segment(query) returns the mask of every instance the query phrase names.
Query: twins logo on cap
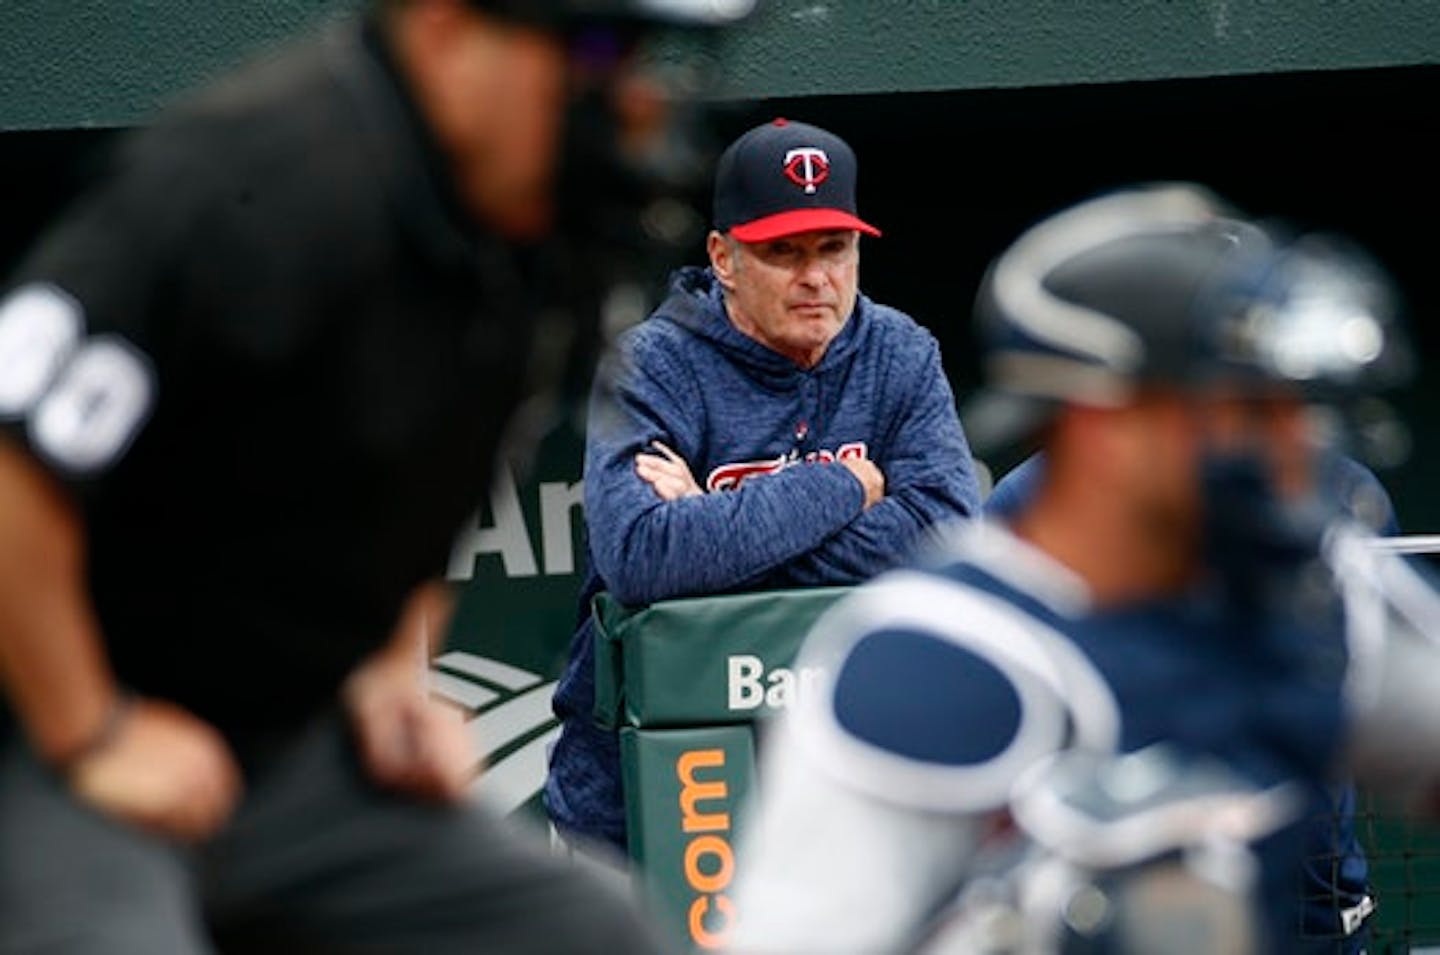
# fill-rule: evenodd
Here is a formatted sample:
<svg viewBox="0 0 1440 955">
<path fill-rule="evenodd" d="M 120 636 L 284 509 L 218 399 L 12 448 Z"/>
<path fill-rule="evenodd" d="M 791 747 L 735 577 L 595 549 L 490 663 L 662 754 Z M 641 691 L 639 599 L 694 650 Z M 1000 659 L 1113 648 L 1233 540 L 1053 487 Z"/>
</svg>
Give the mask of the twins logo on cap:
<svg viewBox="0 0 1440 955">
<path fill-rule="evenodd" d="M 797 185 L 803 187 L 806 193 L 812 194 L 816 192 L 816 187 L 828 178 L 830 167 L 829 158 L 823 149 L 807 146 L 788 150 L 784 158 L 783 169 L 786 176 Z"/>
<path fill-rule="evenodd" d="M 802 232 L 852 230 L 878 236 L 880 231 L 857 216 L 855 197 L 857 166 L 854 152 L 844 140 L 827 130 L 808 124 L 778 119 L 747 131 L 726 148 L 716 167 L 713 222 L 718 230 L 746 243 L 763 242 Z"/>
</svg>

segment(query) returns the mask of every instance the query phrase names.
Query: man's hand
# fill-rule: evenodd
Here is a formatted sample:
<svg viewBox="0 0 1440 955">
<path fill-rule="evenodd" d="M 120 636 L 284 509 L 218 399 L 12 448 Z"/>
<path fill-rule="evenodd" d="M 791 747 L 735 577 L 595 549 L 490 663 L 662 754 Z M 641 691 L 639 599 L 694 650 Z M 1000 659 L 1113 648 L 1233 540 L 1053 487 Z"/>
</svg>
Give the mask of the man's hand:
<svg viewBox="0 0 1440 955">
<path fill-rule="evenodd" d="M 874 462 L 863 458 L 844 458 L 839 462 L 849 469 L 860 481 L 864 489 L 864 499 L 863 508 L 867 510 L 872 506 L 882 500 L 885 494 L 885 479 L 883 473 Z"/>
<path fill-rule="evenodd" d="M 429 699 L 422 684 L 423 670 L 412 661 L 381 653 L 369 660 L 348 677 L 343 694 L 363 765 L 373 780 L 386 788 L 423 799 L 441 802 L 456 802 L 464 795 L 474 759 L 460 715 Z"/>
<path fill-rule="evenodd" d="M 387 644 L 350 674 L 342 691 L 362 763 L 373 780 L 383 786 L 419 798 L 443 802 L 455 802 L 464 794 L 474 761 L 460 715 L 429 699 L 425 683 L 428 664 L 439 644 L 453 610 L 454 592 L 444 582 L 431 582 L 417 587 L 410 597 Z"/>
<path fill-rule="evenodd" d="M 650 484 L 663 501 L 674 501 L 685 497 L 701 495 L 703 492 L 694 479 L 686 462 L 674 451 L 659 441 L 653 441 L 652 445 L 660 453 L 656 454 L 645 452 L 636 455 L 636 471 L 641 478 Z"/>
<path fill-rule="evenodd" d="M 116 820 L 171 838 L 196 841 L 215 832 L 231 814 L 241 791 L 241 773 L 224 740 L 214 728 L 175 705 L 148 699 L 119 704 L 114 680 L 88 594 L 85 573 L 86 534 L 78 507 L 34 458 L 0 435 L 0 688 L 40 757 L 62 769 L 75 798 Z"/>
<path fill-rule="evenodd" d="M 239 798 L 242 784 L 240 770 L 225 741 L 213 727 L 177 706 L 157 700 L 141 699 L 133 704 L 103 746 L 79 758 L 66 769 L 71 788 L 77 798 L 106 815 L 159 835 L 185 841 L 198 841 L 215 833 L 229 818 Z"/>
</svg>

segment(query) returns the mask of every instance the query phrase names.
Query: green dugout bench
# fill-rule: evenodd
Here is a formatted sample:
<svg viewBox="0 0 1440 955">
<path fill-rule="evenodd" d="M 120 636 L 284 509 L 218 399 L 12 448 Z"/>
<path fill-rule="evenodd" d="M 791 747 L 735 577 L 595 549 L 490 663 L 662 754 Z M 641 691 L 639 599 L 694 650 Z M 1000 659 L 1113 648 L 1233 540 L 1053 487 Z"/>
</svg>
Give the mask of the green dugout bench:
<svg viewBox="0 0 1440 955">
<path fill-rule="evenodd" d="M 734 910 L 729 891 L 735 875 L 734 849 L 740 812 L 755 774 L 755 720 L 787 707 L 815 676 L 791 667 L 800 645 L 816 618 L 849 588 L 814 589 L 668 601 L 630 612 L 603 594 L 597 599 L 596 720 L 604 726 L 619 728 L 631 854 L 641 889 L 660 924 L 681 944 L 703 950 L 721 946 Z"/>
</svg>

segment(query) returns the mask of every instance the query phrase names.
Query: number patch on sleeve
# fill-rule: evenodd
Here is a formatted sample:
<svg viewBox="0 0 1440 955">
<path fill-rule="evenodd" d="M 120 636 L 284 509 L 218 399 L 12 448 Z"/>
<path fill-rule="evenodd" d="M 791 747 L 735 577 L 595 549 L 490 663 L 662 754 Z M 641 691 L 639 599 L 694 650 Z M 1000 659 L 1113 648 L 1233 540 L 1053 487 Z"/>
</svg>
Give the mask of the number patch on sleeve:
<svg viewBox="0 0 1440 955">
<path fill-rule="evenodd" d="M 47 286 L 26 286 L 8 297 L 0 306 L 0 418 L 13 419 L 24 416 L 41 397 L 62 365 L 79 343 L 83 333 L 83 318 L 78 303 L 57 289 Z"/>
<path fill-rule="evenodd" d="M 52 285 L 24 286 L 0 303 L 0 420 L 26 419 L 33 448 L 69 471 L 85 474 L 101 471 L 120 457 L 145 421 L 155 398 L 155 380 L 149 360 L 123 338 L 111 334 L 85 338 L 83 310 L 77 301 Z"/>
</svg>

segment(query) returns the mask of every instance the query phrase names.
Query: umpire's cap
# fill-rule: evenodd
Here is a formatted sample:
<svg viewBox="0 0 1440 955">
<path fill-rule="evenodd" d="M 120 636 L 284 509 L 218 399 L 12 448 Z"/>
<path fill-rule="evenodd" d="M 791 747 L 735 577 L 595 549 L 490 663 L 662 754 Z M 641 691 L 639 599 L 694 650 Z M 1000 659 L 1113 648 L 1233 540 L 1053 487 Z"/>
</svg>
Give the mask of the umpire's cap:
<svg viewBox="0 0 1440 955">
<path fill-rule="evenodd" d="M 1145 385 L 1193 388 L 1214 380 L 1287 382 L 1309 389 L 1364 389 L 1394 378 L 1408 367 L 1408 351 L 1398 337 L 1387 279 L 1362 253 L 1337 238 L 1314 235 L 1291 239 L 1245 219 L 1208 189 L 1189 183 L 1143 185 L 1103 195 L 1060 212 L 1032 227 L 990 266 L 976 304 L 988 387 L 965 409 L 967 431 L 978 449 L 997 450 L 1032 437 L 1060 404 L 1116 405 Z"/>
<path fill-rule="evenodd" d="M 466 0 L 472 6 L 511 19 L 557 29 L 569 29 L 601 24 L 642 26 L 649 24 L 683 27 L 721 28 L 750 16 L 757 5 L 757 0 Z"/>
</svg>

